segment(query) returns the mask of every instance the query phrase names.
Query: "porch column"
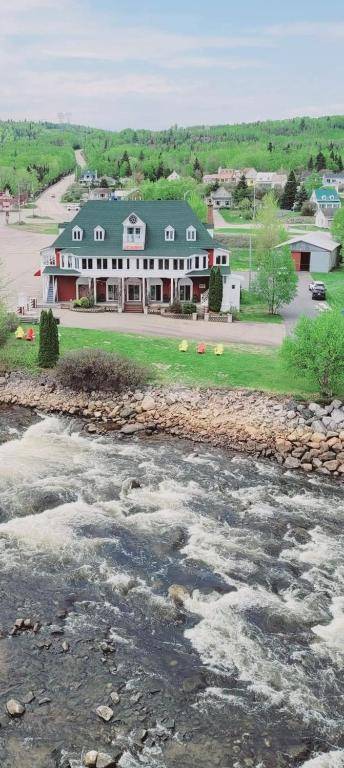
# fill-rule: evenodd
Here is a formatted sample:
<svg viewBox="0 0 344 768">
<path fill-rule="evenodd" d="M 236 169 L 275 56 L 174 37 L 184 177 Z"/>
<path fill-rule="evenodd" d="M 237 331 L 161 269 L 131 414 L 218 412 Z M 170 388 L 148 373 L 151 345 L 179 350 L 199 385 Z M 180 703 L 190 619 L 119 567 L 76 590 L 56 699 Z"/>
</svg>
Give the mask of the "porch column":
<svg viewBox="0 0 344 768">
<path fill-rule="evenodd" d="M 123 276 L 121 279 L 121 299 L 122 309 L 124 309 L 125 299 L 125 279 Z"/>
<path fill-rule="evenodd" d="M 172 303 L 174 299 L 174 278 L 171 278 L 170 296 L 170 302 Z"/>
<path fill-rule="evenodd" d="M 97 297 L 96 282 L 96 278 L 94 276 L 93 281 L 93 288 L 94 298 L 94 302 L 96 305 Z"/>
<path fill-rule="evenodd" d="M 143 308 L 145 308 L 146 304 L 146 279 L 144 276 L 142 279 L 142 300 Z"/>
</svg>

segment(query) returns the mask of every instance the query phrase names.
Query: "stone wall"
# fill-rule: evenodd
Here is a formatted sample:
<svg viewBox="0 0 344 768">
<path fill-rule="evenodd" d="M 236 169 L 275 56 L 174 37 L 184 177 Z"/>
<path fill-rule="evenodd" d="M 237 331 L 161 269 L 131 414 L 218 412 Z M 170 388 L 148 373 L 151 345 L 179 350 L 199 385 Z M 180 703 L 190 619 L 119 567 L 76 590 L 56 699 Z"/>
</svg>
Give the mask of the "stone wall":
<svg viewBox="0 0 344 768">
<path fill-rule="evenodd" d="M 259 457 L 272 458 L 289 470 L 299 470 L 307 473 L 318 472 L 338 478 L 344 478 L 344 403 L 337 400 L 324 407 L 314 403 L 299 403 L 287 397 L 279 397 L 255 391 L 238 389 L 231 390 L 195 389 L 180 387 L 152 387 L 143 391 L 128 392 L 122 395 L 95 392 L 88 394 L 61 389 L 49 375 L 31 377 L 15 372 L 0 378 L 0 403 L 27 406 L 50 412 L 79 416 L 85 420 L 85 430 L 95 434 L 116 431 L 124 435 L 157 431 L 231 450 L 240 451 Z"/>
</svg>

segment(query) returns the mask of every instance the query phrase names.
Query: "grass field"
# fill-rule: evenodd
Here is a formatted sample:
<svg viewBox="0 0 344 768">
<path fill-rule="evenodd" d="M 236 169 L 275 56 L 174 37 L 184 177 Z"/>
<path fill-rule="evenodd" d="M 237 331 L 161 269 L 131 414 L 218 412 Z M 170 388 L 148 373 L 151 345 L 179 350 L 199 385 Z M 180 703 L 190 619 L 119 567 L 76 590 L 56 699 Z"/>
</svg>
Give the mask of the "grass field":
<svg viewBox="0 0 344 768">
<path fill-rule="evenodd" d="M 240 315 L 240 321 L 257 322 L 280 323 L 282 322 L 282 318 L 279 314 L 273 315 L 269 314 L 265 305 L 258 301 L 256 296 L 246 290 L 242 290 L 241 294 Z"/>
<path fill-rule="evenodd" d="M 220 213 L 226 222 L 233 224 L 241 224 L 244 226 L 251 223 L 251 219 L 246 219 L 238 210 L 228 209 L 220 209 Z"/>
<path fill-rule="evenodd" d="M 232 271 L 241 270 L 249 270 L 249 248 L 244 248 L 234 247 L 230 249 L 230 266 Z M 256 265 L 254 250 L 252 252 L 252 270 L 256 269 L 257 263 Z"/>
<path fill-rule="evenodd" d="M 278 350 L 240 345 L 233 345 L 225 347 L 223 356 L 215 357 L 212 345 L 207 345 L 206 355 L 197 355 L 196 350 L 196 342 L 190 342 L 188 353 L 179 353 L 177 341 L 165 338 L 153 338 L 91 330 L 60 328 L 60 344 L 62 356 L 67 350 L 94 347 L 126 356 L 148 365 L 152 368 L 154 378 L 159 382 L 218 387 L 244 387 L 286 394 L 292 394 L 300 398 L 315 395 L 314 387 L 303 377 L 294 376 L 284 368 Z M 32 371 L 38 371 L 37 362 L 38 343 L 31 344 L 24 341 L 17 341 L 13 334 L 5 347 L 0 350 L 0 363 L 11 368 L 20 368 Z"/>
<path fill-rule="evenodd" d="M 344 265 L 342 265 L 340 269 L 335 270 L 327 274 L 321 273 L 312 273 L 313 279 L 324 282 L 326 286 L 326 298 L 329 305 L 340 310 L 344 310 Z"/>
<path fill-rule="evenodd" d="M 37 233 L 39 234 L 56 235 L 58 234 L 58 226 L 54 223 L 40 223 L 36 222 L 34 223 L 28 222 L 20 223 L 13 223 L 8 226 L 18 229 L 22 231 Z"/>
</svg>

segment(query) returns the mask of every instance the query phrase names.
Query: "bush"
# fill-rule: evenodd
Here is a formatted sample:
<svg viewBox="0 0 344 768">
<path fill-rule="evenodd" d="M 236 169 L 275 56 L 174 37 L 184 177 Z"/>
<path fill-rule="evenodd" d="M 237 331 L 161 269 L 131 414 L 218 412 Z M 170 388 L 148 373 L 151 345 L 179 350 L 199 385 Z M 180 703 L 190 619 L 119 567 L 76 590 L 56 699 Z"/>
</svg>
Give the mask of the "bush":
<svg viewBox="0 0 344 768">
<path fill-rule="evenodd" d="M 4 346 L 6 342 L 9 337 L 11 331 L 8 319 L 8 313 L 4 309 L 0 307 L 0 347 Z M 16 327 L 18 326 L 18 320 L 17 318 Z"/>
<path fill-rule="evenodd" d="M 128 388 L 133 389 L 144 384 L 149 378 L 149 370 L 132 360 L 108 353 L 98 349 L 84 349 L 68 352 L 59 362 L 57 368 L 57 378 L 63 386 L 78 391 L 105 391 L 120 392 Z"/>
<path fill-rule="evenodd" d="M 168 311 L 175 314 L 182 314 L 183 310 L 181 302 L 177 299 L 175 299 L 169 306 Z"/>
<path fill-rule="evenodd" d="M 7 323 L 9 332 L 14 332 L 17 328 L 20 323 L 20 319 L 16 313 L 14 312 L 11 312 L 7 313 Z"/>
<path fill-rule="evenodd" d="M 94 297 L 90 295 L 88 295 L 74 301 L 73 305 L 74 307 L 78 307 L 86 309 L 91 308 L 94 306 Z"/>
<path fill-rule="evenodd" d="M 190 315 L 197 312 L 197 308 L 195 303 L 191 302 L 187 302 L 182 304 L 182 313 L 186 315 Z"/>
<path fill-rule="evenodd" d="M 301 208 L 301 214 L 304 216 L 314 216 L 316 212 L 316 208 L 315 204 L 309 201 L 305 201 L 307 202 L 304 202 Z"/>
<path fill-rule="evenodd" d="M 331 310 L 320 313 L 314 320 L 303 316 L 299 320 L 294 331 L 294 335 L 285 339 L 282 346 L 282 355 L 288 367 L 302 375 L 308 375 L 312 381 L 317 385 L 321 394 L 327 397 L 332 397 L 334 393 L 342 393 L 344 384 L 344 317 L 339 311 Z"/>
</svg>

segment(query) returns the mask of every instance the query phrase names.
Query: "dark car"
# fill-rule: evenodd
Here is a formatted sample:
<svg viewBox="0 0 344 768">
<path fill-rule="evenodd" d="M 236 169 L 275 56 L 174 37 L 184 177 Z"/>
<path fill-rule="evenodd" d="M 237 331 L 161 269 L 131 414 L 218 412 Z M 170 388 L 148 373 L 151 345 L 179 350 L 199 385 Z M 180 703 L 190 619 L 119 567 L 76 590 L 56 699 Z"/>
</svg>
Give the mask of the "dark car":
<svg viewBox="0 0 344 768">
<path fill-rule="evenodd" d="M 326 298 L 326 292 L 325 287 L 316 284 L 312 291 L 312 299 L 315 300 L 325 300 Z"/>
</svg>

